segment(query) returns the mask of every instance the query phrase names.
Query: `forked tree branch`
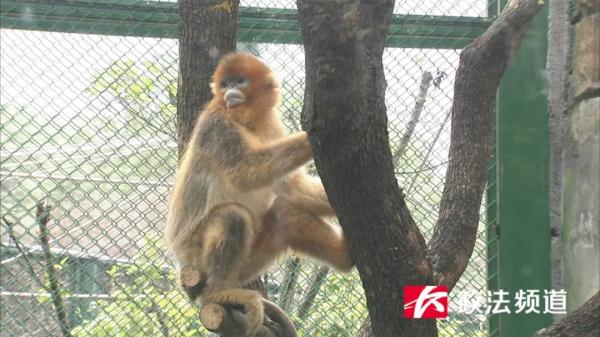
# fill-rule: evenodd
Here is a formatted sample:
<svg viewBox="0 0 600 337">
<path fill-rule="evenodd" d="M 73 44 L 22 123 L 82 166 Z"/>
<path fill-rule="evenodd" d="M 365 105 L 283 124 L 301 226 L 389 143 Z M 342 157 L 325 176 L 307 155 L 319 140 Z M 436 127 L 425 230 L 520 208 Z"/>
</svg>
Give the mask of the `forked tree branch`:
<svg viewBox="0 0 600 337">
<path fill-rule="evenodd" d="M 2 218 L 6 225 L 9 236 L 25 261 L 26 268 L 32 278 L 40 288 L 50 293 L 51 302 L 54 310 L 61 333 L 63 337 L 71 337 L 68 318 L 66 313 L 64 300 L 62 296 L 60 283 L 57 275 L 56 275 L 54 259 L 50 249 L 47 224 L 50 219 L 50 214 L 51 206 L 40 202 L 36 206 L 36 211 L 35 220 L 38 225 L 40 244 L 42 248 L 47 281 L 41 279 L 33 269 L 33 263 L 28 257 L 28 252 L 22 248 L 18 238 L 14 233 L 13 227 L 14 223 L 10 221 L 5 217 Z"/>
<path fill-rule="evenodd" d="M 440 214 L 431 243 L 427 246 L 410 213 L 396 183 L 388 137 L 382 57 L 385 39 L 393 9 L 394 1 L 318 0 L 297 0 L 300 26 L 305 48 L 307 78 L 302 124 L 309 133 L 317 168 L 345 233 L 364 286 L 374 336 L 403 336 L 428 337 L 437 335 L 435 321 L 402 319 L 402 285 L 441 283 L 453 287 L 463 272 L 472 253 L 477 232 L 478 216 L 485 180 L 486 166 L 491 150 L 491 106 L 502 75 L 522 41 L 533 18 L 543 5 L 537 0 L 512 0 L 488 31 L 463 50 L 456 78 L 452 115 L 452 129 L 448 171 L 440 209 Z"/>
<path fill-rule="evenodd" d="M 22 257 L 25 263 L 26 268 L 32 279 L 39 287 L 49 292 L 49 290 L 44 283 L 38 276 L 33 267 L 33 263 L 28 257 L 29 252 L 22 247 L 17 237 L 14 232 L 14 222 L 10 221 L 3 215 L 2 219 L 6 225 L 8 234 L 10 238 Z"/>
</svg>

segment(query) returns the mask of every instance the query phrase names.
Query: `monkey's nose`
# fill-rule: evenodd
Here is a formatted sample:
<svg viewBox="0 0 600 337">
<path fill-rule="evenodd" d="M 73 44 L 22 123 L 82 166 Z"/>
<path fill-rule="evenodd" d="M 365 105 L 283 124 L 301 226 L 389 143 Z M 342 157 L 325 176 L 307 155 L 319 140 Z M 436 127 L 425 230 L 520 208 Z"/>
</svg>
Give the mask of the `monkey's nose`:
<svg viewBox="0 0 600 337">
<path fill-rule="evenodd" d="M 227 108 L 232 108 L 238 106 L 243 103 L 245 102 L 245 98 L 242 92 L 237 89 L 233 88 L 227 90 L 224 95 L 224 98 L 226 105 Z"/>
</svg>

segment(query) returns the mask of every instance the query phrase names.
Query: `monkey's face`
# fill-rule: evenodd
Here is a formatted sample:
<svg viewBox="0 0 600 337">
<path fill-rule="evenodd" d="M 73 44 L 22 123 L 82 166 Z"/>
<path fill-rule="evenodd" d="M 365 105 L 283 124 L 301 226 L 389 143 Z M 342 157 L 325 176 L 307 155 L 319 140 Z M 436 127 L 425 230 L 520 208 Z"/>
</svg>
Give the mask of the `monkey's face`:
<svg viewBox="0 0 600 337">
<path fill-rule="evenodd" d="M 214 96 L 218 103 L 225 108 L 237 114 L 245 114 L 250 113 L 255 115 L 273 108 L 277 103 L 279 99 L 279 85 L 277 80 L 271 69 L 254 56 L 246 53 L 234 53 L 226 56 L 219 62 L 211 84 Z"/>
<path fill-rule="evenodd" d="M 225 104 L 227 108 L 233 108 L 238 106 L 242 104 L 246 101 L 246 95 L 243 93 L 251 86 L 250 80 L 243 75 L 230 75 L 220 81 L 219 85 Z"/>
</svg>

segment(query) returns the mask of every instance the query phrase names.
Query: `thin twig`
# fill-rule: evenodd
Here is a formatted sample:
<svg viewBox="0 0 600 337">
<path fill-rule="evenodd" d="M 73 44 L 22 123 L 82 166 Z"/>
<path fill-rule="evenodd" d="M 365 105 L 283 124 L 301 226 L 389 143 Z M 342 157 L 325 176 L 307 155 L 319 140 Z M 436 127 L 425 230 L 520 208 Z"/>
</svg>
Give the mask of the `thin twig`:
<svg viewBox="0 0 600 337">
<path fill-rule="evenodd" d="M 39 227 L 40 243 L 43 250 L 49 287 L 48 291 L 50 291 L 52 303 L 54 307 L 56 315 L 63 337 L 71 337 L 71 335 L 65 309 L 64 302 L 60 293 L 60 285 L 54 267 L 53 255 L 50 250 L 47 224 L 49 220 L 51 206 L 38 203 L 36 213 L 36 221 Z"/>
<path fill-rule="evenodd" d="M 154 301 L 155 300 L 151 300 L 151 303 L 150 312 L 156 314 L 158 323 L 159 325 L 159 329 L 163 337 L 170 337 L 170 335 L 168 327 L 166 323 L 166 319 L 165 315 L 160 308 Z"/>
<path fill-rule="evenodd" d="M 0 265 L 3 265 L 11 263 L 14 261 L 16 261 L 21 257 L 25 255 L 21 253 L 19 253 L 15 255 L 0 261 Z"/>
<path fill-rule="evenodd" d="M 423 73 L 419 89 L 419 93 L 416 99 L 407 128 L 404 134 L 401 139 L 398 147 L 393 154 L 393 162 L 398 163 L 402 159 L 406 152 L 406 150 L 415 130 L 416 126 L 418 123 L 425 104 L 427 93 L 430 86 L 433 78 L 430 72 L 427 71 Z"/>
<path fill-rule="evenodd" d="M 10 221 L 3 215 L 2 219 L 5 223 L 7 227 L 8 233 L 9 236 L 14 243 L 15 246 L 25 261 L 25 264 L 30 275 L 39 287 L 44 289 L 44 290 L 48 291 L 47 287 L 46 287 L 33 268 L 33 265 L 30 259 L 28 258 L 27 253 L 21 246 L 18 239 L 15 235 L 13 231 L 13 227 L 14 223 Z"/>
</svg>

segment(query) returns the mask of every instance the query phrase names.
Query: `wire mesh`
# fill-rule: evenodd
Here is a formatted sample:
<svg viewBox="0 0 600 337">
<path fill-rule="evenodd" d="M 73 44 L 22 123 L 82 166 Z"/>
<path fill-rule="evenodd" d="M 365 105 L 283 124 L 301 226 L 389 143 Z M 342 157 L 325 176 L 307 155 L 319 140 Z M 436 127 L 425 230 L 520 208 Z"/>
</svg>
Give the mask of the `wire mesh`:
<svg viewBox="0 0 600 337">
<path fill-rule="evenodd" d="M 175 127 L 178 45 L 167 23 L 177 11 L 174 1 L 143 1 L 82 0 L 65 2 L 4 1 L 0 51 L 0 126 L 1 261 L 2 336 L 208 336 L 199 323 L 196 312 L 174 286 L 171 262 L 164 254 L 161 238 L 166 212 L 166 204 L 177 161 Z M 409 32 L 384 52 L 390 142 L 399 183 L 403 186 L 414 218 L 428 238 L 432 231 L 442 190 L 449 143 L 449 114 L 458 49 L 434 49 L 438 42 L 427 42 L 428 48 L 411 48 L 416 40 L 432 37 Z M 268 295 L 291 315 L 302 336 L 353 336 L 368 314 L 358 273 L 342 275 L 294 255 L 269 270 L 264 277 Z M 300 44 L 282 43 L 277 29 L 264 19 L 262 31 L 256 28 L 256 22 L 241 26 L 240 36 L 250 36 L 237 47 L 258 54 L 279 74 L 282 84 L 281 116 L 290 132 L 299 130 L 304 84 L 304 53 Z M 395 11 L 399 20 L 415 15 L 445 15 L 447 23 L 470 17 L 486 17 L 488 2 L 480 0 L 464 1 L 398 1 Z M 455 292 L 486 293 L 486 228 L 482 220 L 473 257 Z M 487 336 L 487 317 L 483 312 L 456 313 L 440 325 L 440 336 Z M 252 8 L 286 10 L 295 7 L 295 0 L 241 0 L 241 14 Z M 471 38 L 472 30 L 451 26 L 442 34 L 434 35 L 435 40 Z M 37 207 L 41 202 L 51 205 L 47 224 Z M 104 11 L 104 20 L 97 12 L 80 15 L 84 5 Z M 47 275 L 57 276 L 58 291 L 54 291 Z M 149 6 L 148 14 L 133 12 L 138 5 Z M 50 241 L 45 245 L 42 239 L 45 226 Z M 154 24 L 161 29 L 141 34 Z"/>
</svg>

